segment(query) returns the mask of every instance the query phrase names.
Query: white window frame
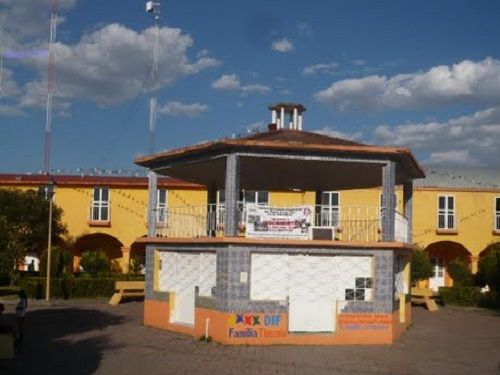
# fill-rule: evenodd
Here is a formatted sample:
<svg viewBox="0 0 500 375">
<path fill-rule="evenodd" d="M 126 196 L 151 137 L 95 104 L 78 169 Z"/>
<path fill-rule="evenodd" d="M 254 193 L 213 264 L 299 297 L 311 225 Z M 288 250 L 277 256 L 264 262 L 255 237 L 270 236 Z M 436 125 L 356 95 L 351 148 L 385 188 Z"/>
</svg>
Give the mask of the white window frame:
<svg viewBox="0 0 500 375">
<path fill-rule="evenodd" d="M 496 231 L 500 231 L 500 197 L 495 197 L 494 200 L 494 216 L 495 220 L 494 225 L 494 230 Z"/>
<path fill-rule="evenodd" d="M 340 220 L 340 193 L 337 191 L 321 191 L 320 214 L 320 226 L 325 227 L 339 226 Z M 337 195 L 337 203 L 335 206 L 333 203 L 333 196 Z M 327 195 L 328 204 L 324 204 L 323 196 Z"/>
<path fill-rule="evenodd" d="M 269 201 L 270 195 L 270 191 L 264 191 L 250 190 L 240 189 L 240 198 L 238 201 L 238 206 L 240 210 L 241 214 L 240 221 L 240 225 L 244 224 L 246 220 L 246 205 L 250 203 L 265 207 L 270 205 Z M 219 225 L 224 222 L 224 214 L 226 205 L 225 198 L 225 190 L 217 190 L 217 224 Z M 259 202 L 259 195 L 266 192 L 267 196 L 267 202 Z M 246 193 L 255 193 L 253 201 L 246 201 Z M 221 199 L 222 195 L 224 198 L 222 202 Z"/>
<path fill-rule="evenodd" d="M 262 206 L 269 206 L 269 199 L 270 195 L 269 191 L 265 191 L 249 190 L 242 189 L 240 192 L 240 198 L 238 202 L 240 204 L 244 205 L 248 203 L 255 204 Z M 218 190 L 217 193 L 217 205 L 221 205 L 225 206 L 226 202 L 225 202 L 225 190 Z M 255 193 L 255 198 L 251 201 L 247 201 L 246 198 L 246 193 Z M 259 202 L 259 195 L 262 195 L 264 193 L 268 194 L 267 195 L 267 201 L 265 202 Z M 221 202 L 221 196 L 223 196 L 224 198 Z"/>
<path fill-rule="evenodd" d="M 102 186 L 100 187 L 93 187 L 93 194 L 92 199 L 93 197 L 91 212 L 91 216 L 90 220 L 96 222 L 109 222 L 111 214 L 110 211 L 110 188 Z M 103 200 L 103 192 L 105 189 L 107 192 L 107 200 Z M 96 191 L 98 191 L 98 198 L 96 201 Z M 103 213 L 106 212 L 106 215 Z"/>
<path fill-rule="evenodd" d="M 269 191 L 265 191 L 249 190 L 242 189 L 241 194 L 241 198 L 240 202 L 244 205 L 249 204 L 247 203 L 254 204 L 261 206 L 269 206 Z M 265 202 L 259 202 L 259 196 L 262 196 L 264 193 L 267 194 L 267 198 Z M 254 194 L 255 194 L 254 199 L 252 200 L 247 200 L 247 193 Z"/>
<path fill-rule="evenodd" d="M 454 195 L 443 194 L 439 194 L 437 201 L 437 229 L 456 229 L 456 200 Z M 443 208 L 441 208 L 440 203 L 441 198 L 443 198 L 445 203 Z M 452 199 L 453 206 L 451 209 L 449 206 L 450 199 Z"/>
<path fill-rule="evenodd" d="M 166 224 L 167 222 L 167 216 L 168 210 L 167 212 L 168 204 L 168 191 L 167 189 L 159 188 L 161 189 L 157 189 L 157 193 L 156 212 L 156 220 L 157 224 Z M 162 203 L 161 198 L 161 192 L 164 192 L 164 200 Z"/>
</svg>

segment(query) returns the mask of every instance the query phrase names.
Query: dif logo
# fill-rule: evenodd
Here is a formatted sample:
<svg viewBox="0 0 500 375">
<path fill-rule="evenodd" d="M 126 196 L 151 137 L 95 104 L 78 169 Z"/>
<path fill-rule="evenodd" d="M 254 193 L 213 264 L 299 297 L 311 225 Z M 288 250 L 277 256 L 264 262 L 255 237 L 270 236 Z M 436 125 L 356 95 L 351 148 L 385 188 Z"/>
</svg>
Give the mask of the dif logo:
<svg viewBox="0 0 500 375">
<path fill-rule="evenodd" d="M 279 325 L 281 321 L 281 315 L 265 315 L 264 318 L 264 325 L 267 326 L 279 326 Z"/>
<path fill-rule="evenodd" d="M 230 318 L 235 325 L 254 326 L 264 326 L 268 327 L 275 326 L 279 326 L 282 318 L 281 315 L 261 314 L 235 314 Z"/>
</svg>

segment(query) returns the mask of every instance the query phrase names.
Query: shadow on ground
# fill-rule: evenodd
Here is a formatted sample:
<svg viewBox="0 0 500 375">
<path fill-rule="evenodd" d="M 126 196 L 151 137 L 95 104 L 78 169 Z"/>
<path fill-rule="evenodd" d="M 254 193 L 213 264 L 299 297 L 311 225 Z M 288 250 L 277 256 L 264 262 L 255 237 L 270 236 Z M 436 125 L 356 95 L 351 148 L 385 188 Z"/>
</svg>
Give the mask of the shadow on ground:
<svg viewBox="0 0 500 375">
<path fill-rule="evenodd" d="M 23 342 L 19 345 L 16 358 L 12 360 L 0 360 L 0 373 L 21 374 L 67 374 L 84 375 L 94 373 L 99 366 L 105 350 L 114 349 L 110 339 L 104 331 L 106 327 L 122 323 L 126 318 L 91 309 L 65 308 L 50 308 L 33 311 L 28 314 L 25 324 L 25 336 Z M 6 315 L 11 324 L 15 324 L 15 317 L 11 314 Z"/>
</svg>

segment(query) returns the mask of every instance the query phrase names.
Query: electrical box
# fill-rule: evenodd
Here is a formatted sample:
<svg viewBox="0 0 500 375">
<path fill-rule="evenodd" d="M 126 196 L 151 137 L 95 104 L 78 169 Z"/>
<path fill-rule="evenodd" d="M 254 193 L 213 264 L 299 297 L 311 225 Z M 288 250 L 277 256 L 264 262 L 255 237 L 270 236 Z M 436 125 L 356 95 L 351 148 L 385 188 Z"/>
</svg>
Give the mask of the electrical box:
<svg viewBox="0 0 500 375">
<path fill-rule="evenodd" d="M 312 227 L 311 236 L 313 240 L 334 240 L 335 228 L 333 227 Z"/>
</svg>

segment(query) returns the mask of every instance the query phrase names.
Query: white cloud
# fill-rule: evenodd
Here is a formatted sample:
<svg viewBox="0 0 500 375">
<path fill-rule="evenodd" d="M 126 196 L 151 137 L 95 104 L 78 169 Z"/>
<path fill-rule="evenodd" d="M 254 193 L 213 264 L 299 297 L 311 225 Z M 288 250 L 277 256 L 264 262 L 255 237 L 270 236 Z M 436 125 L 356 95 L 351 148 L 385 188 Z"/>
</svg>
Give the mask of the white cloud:
<svg viewBox="0 0 500 375">
<path fill-rule="evenodd" d="M 292 51 L 294 48 L 293 44 L 286 38 L 284 38 L 279 40 L 273 41 L 271 45 L 271 49 L 278 52 L 284 53 Z"/>
<path fill-rule="evenodd" d="M 19 94 L 20 90 L 17 84 L 14 79 L 12 70 L 9 69 L 4 66 L 0 68 L 0 99 L 15 96 Z"/>
<path fill-rule="evenodd" d="M 332 106 L 341 110 L 351 109 L 376 110 L 404 108 L 406 109 L 455 103 L 469 103 L 488 104 L 497 103 L 500 99 L 500 61 L 492 58 L 487 58 L 477 62 L 466 60 L 451 66 L 442 65 L 434 67 L 425 72 L 406 74 L 400 74 L 390 77 L 375 75 L 357 79 L 349 79 L 336 82 L 326 89 L 315 94 L 315 100 Z"/>
<path fill-rule="evenodd" d="M 13 73 L 11 70 L 1 66 L 0 71 L 0 116 L 19 116 L 23 115 L 23 113 L 14 102 L 17 98 L 21 91 L 17 84 L 13 78 Z"/>
<path fill-rule="evenodd" d="M 0 44 L 4 49 L 17 48 L 24 42 L 44 41 L 48 39 L 48 34 L 49 30 L 48 24 L 50 16 L 52 0 L 0 0 Z M 76 0 L 58 0 L 58 10 L 64 11 L 74 7 L 76 4 Z M 59 24 L 64 22 L 64 17 L 58 17 Z"/>
<path fill-rule="evenodd" d="M 224 74 L 219 78 L 211 83 L 211 87 L 218 90 L 226 90 L 239 91 L 243 93 L 252 93 L 254 92 L 263 94 L 271 91 L 271 88 L 268 86 L 260 84 L 248 84 L 242 85 L 242 84 L 239 78 L 236 74 Z"/>
<path fill-rule="evenodd" d="M 312 75 L 324 73 L 329 74 L 331 74 L 335 72 L 338 65 L 338 64 L 333 62 L 331 63 L 321 63 L 308 66 L 303 69 L 302 74 L 305 75 Z"/>
<path fill-rule="evenodd" d="M 449 150 L 451 151 L 439 152 L 432 152 L 427 160 L 423 161 L 427 165 L 435 165 L 458 166 L 480 166 L 482 165 L 477 159 L 470 155 L 469 150 Z"/>
<path fill-rule="evenodd" d="M 429 155 L 429 160 L 425 161 L 430 164 L 450 164 L 453 160 L 455 164 L 468 165 L 500 165 L 500 106 L 480 111 L 468 116 L 463 116 L 442 122 L 409 123 L 395 126 L 381 125 L 377 127 L 374 132 L 375 140 L 371 143 L 404 146 L 423 153 Z"/>
<path fill-rule="evenodd" d="M 155 29 L 151 28 L 138 32 L 118 24 L 110 24 L 90 34 L 83 36 L 79 42 L 73 45 L 58 43 L 54 45 L 55 57 L 55 82 L 54 103 L 83 99 L 89 100 L 101 105 L 108 105 L 121 102 L 136 96 L 147 87 L 152 88 L 149 80 L 153 42 L 155 38 Z M 205 55 L 192 62 L 187 55 L 187 51 L 193 44 L 192 38 L 176 28 L 163 27 L 159 29 L 160 37 L 159 68 L 153 89 L 158 89 L 172 85 L 175 81 L 184 76 L 195 74 L 205 69 L 219 65 L 218 61 Z M 42 78 L 28 83 L 25 88 L 26 92 L 21 101 L 21 106 L 44 106 L 46 91 L 46 61 L 36 60 L 32 62 Z"/>
<path fill-rule="evenodd" d="M 161 115 L 165 115 L 175 117 L 197 117 L 209 110 L 209 108 L 206 104 L 194 103 L 188 104 L 177 101 L 168 101 L 165 105 L 158 108 L 158 113 Z"/>
<path fill-rule="evenodd" d="M 13 105 L 8 105 L 0 104 L 0 115 L 3 116 L 21 116 L 25 114 L 15 106 Z"/>
<path fill-rule="evenodd" d="M 246 84 L 241 87 L 241 90 L 244 92 L 249 92 L 266 93 L 271 91 L 271 89 L 269 86 L 261 84 Z"/>
<path fill-rule="evenodd" d="M 0 54 L 3 58 L 3 70 L 0 85 L 0 115 L 18 116 L 24 114 L 17 102 L 21 93 L 21 89 L 16 81 L 16 70 L 11 70 L 7 67 L 16 67 L 22 64 L 29 63 L 34 60 L 47 60 L 46 50 L 39 47 L 40 43 L 45 42 L 49 36 L 49 23 L 52 0 L 0 0 Z M 62 12 L 76 6 L 76 0 L 60 0 L 58 6 Z M 58 17 L 58 24 L 63 24 L 65 17 Z"/>
<path fill-rule="evenodd" d="M 325 126 L 321 129 L 314 132 L 332 137 L 337 138 L 354 141 L 358 141 L 362 138 L 363 134 L 360 131 L 352 133 L 347 133 L 336 130 L 328 126 Z"/>
<path fill-rule="evenodd" d="M 236 74 L 224 74 L 218 79 L 212 82 L 212 88 L 222 90 L 237 90 L 241 88 L 241 83 L 239 79 Z"/>
</svg>

